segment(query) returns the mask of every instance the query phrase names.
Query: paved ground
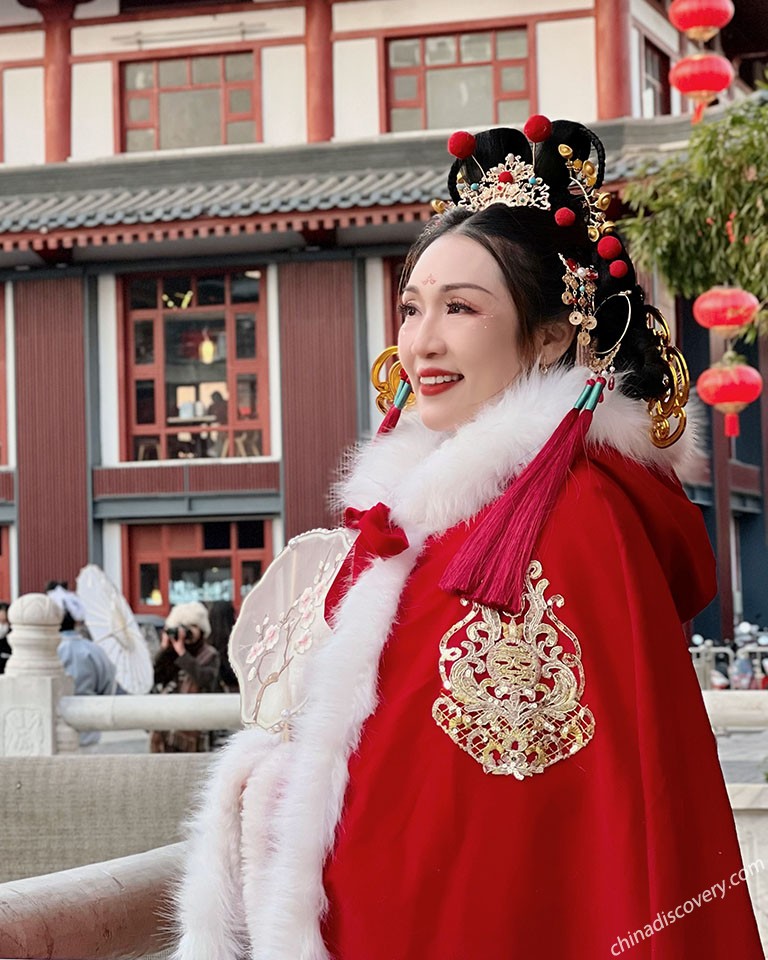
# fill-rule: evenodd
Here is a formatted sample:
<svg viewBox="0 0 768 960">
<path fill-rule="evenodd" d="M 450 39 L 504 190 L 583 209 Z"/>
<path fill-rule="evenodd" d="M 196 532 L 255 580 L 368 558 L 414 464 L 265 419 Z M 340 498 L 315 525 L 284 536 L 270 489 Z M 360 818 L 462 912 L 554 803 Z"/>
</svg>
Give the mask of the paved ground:
<svg viewBox="0 0 768 960">
<path fill-rule="evenodd" d="M 768 729 L 762 729 L 719 734 L 717 738 L 720 758 L 726 781 L 734 783 L 766 783 L 768 779 Z M 111 754 L 144 753 L 148 751 L 148 734 L 142 730 L 106 732 L 94 752 Z"/>
</svg>

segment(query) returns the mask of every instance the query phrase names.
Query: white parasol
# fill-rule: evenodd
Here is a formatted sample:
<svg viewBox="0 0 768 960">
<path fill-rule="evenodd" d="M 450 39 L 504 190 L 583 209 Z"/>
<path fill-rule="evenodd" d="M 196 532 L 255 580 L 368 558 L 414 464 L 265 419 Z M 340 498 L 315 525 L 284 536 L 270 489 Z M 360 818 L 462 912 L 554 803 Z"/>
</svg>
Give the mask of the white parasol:
<svg viewBox="0 0 768 960">
<path fill-rule="evenodd" d="M 154 675 L 152 660 L 147 645 L 129 604 L 102 570 L 97 565 L 88 565 L 81 570 L 77 578 L 77 593 L 86 609 L 85 622 L 94 642 L 103 648 L 116 667 L 117 681 L 123 689 L 132 694 L 147 694 L 152 687 Z"/>
</svg>

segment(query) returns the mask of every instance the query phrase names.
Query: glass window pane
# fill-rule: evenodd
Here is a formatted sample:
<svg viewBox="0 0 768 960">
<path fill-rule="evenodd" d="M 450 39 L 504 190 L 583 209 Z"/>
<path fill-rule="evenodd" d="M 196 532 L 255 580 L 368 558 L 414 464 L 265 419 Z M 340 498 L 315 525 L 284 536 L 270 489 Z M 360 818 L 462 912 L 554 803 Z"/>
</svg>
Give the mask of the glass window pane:
<svg viewBox="0 0 768 960">
<path fill-rule="evenodd" d="M 242 53 L 229 55 L 225 57 L 225 76 L 227 81 L 236 81 L 249 80 L 253 79 L 254 58 L 252 53 Z"/>
<path fill-rule="evenodd" d="M 162 294 L 161 296 L 163 308 L 168 309 L 186 309 L 192 303 L 193 295 L 191 278 L 188 276 L 173 276 L 163 278 L 162 285 Z"/>
<path fill-rule="evenodd" d="M 448 36 L 446 37 L 435 37 L 427 38 L 425 42 L 425 63 L 429 66 L 451 64 L 456 62 L 456 36 Z"/>
<path fill-rule="evenodd" d="M 217 145 L 221 143 L 221 94 L 219 89 L 200 89 L 166 93 L 160 93 L 159 98 L 159 119 L 160 149 L 166 149 Z"/>
<path fill-rule="evenodd" d="M 264 521 L 260 520 L 246 520 L 237 523 L 237 540 L 239 549 L 264 549 Z"/>
<path fill-rule="evenodd" d="M 256 345 L 256 326 L 254 314 L 237 314 L 235 319 L 236 325 L 236 359 L 248 359 L 255 358 L 257 354 Z"/>
<path fill-rule="evenodd" d="M 203 523 L 203 550 L 229 550 L 231 545 L 231 527 L 229 521 L 223 522 L 220 521 Z"/>
<path fill-rule="evenodd" d="M 167 435 L 167 459 L 173 460 L 180 459 L 204 459 L 211 455 L 212 439 L 208 430 L 196 428 L 189 430 L 181 431 Z M 190 422 L 193 424 L 200 423 L 200 418 L 191 418 Z"/>
<path fill-rule="evenodd" d="M 144 90 L 154 87 L 154 62 L 150 62 L 126 64 L 124 76 L 125 88 L 128 90 Z"/>
<path fill-rule="evenodd" d="M 465 126 L 489 125 L 493 123 L 493 94 L 492 67 L 488 65 L 431 71 L 427 73 L 427 124 L 430 129 L 459 129 Z"/>
<path fill-rule="evenodd" d="M 250 88 L 235 88 L 229 90 L 228 99 L 229 107 L 228 105 L 229 113 L 234 114 L 249 114 L 252 110 L 252 96 Z"/>
<path fill-rule="evenodd" d="M 418 39 L 395 40 L 389 43 L 389 66 L 392 68 L 416 66 L 421 63 L 420 42 Z"/>
<path fill-rule="evenodd" d="M 127 106 L 128 120 L 131 122 L 145 122 L 150 120 L 151 110 L 150 101 L 148 97 L 134 97 L 128 100 Z"/>
<path fill-rule="evenodd" d="M 420 130 L 423 126 L 422 119 L 422 112 L 421 108 L 393 108 L 390 112 L 390 128 L 392 132 L 400 132 Z"/>
<path fill-rule="evenodd" d="M 136 401 L 136 424 L 154 424 L 156 419 L 155 412 L 155 384 L 153 380 L 140 380 L 135 383 Z"/>
<path fill-rule="evenodd" d="M 235 431 L 234 436 L 233 447 L 226 452 L 226 456 L 245 458 L 246 457 L 258 457 L 264 454 L 262 431 L 258 429 L 250 430 Z"/>
<path fill-rule="evenodd" d="M 261 577 L 262 569 L 262 564 L 258 561 L 246 561 L 242 563 L 241 572 L 241 598 L 245 598 Z"/>
<path fill-rule="evenodd" d="M 257 374 L 245 374 L 237 376 L 237 414 L 239 419 L 253 419 L 257 417 Z"/>
<path fill-rule="evenodd" d="M 526 87 L 526 69 L 521 66 L 511 66 L 501 68 L 501 89 L 505 92 L 515 92 L 524 91 Z"/>
<path fill-rule="evenodd" d="M 173 60 L 162 60 L 158 62 L 158 86 L 162 88 L 184 86 L 188 86 L 188 62 L 184 59 L 175 59 Z"/>
<path fill-rule="evenodd" d="M 412 74 L 394 75 L 393 90 L 393 95 L 395 100 L 400 101 L 411 101 L 416 99 L 418 95 L 418 77 Z"/>
<path fill-rule="evenodd" d="M 489 62 L 492 58 L 492 35 L 489 33 L 472 33 L 462 35 L 460 39 L 461 59 L 463 63 L 484 62 Z"/>
<path fill-rule="evenodd" d="M 233 585 L 231 575 L 231 563 L 228 557 L 210 558 L 170 559 L 170 569 L 169 600 L 172 605 L 194 601 L 233 600 Z"/>
<path fill-rule="evenodd" d="M 496 56 L 498 60 L 511 59 L 519 59 L 527 57 L 527 32 L 524 28 L 506 31 L 499 31 L 496 36 L 497 40 L 497 49 Z"/>
<path fill-rule="evenodd" d="M 133 461 L 156 460 L 161 459 L 161 446 L 159 436 L 134 436 L 133 441 Z"/>
<path fill-rule="evenodd" d="M 155 129 L 134 129 L 126 131 L 126 152 L 142 152 L 153 151 L 155 148 Z"/>
<path fill-rule="evenodd" d="M 227 144 L 234 144 L 251 143 L 255 141 L 255 127 L 253 121 L 249 120 L 247 121 L 236 121 L 227 123 L 226 128 L 226 140 Z"/>
<path fill-rule="evenodd" d="M 159 564 L 153 563 L 141 563 L 139 569 L 140 591 L 140 601 L 141 605 L 156 606 L 162 605 L 163 601 L 159 585 Z"/>
<path fill-rule="evenodd" d="M 197 285 L 197 304 L 201 306 L 208 305 L 223 305 L 225 302 L 225 294 L 226 284 L 224 275 L 206 276 L 198 278 Z"/>
<path fill-rule="evenodd" d="M 233 274 L 231 278 L 231 301 L 233 304 L 240 303 L 254 303 L 259 301 L 260 294 L 261 270 L 250 270 L 240 274 Z"/>
<path fill-rule="evenodd" d="M 517 99 L 513 100 L 502 100 L 498 102 L 498 123 L 506 126 L 521 125 L 526 121 L 530 114 L 530 105 L 528 99 Z"/>
<path fill-rule="evenodd" d="M 138 365 L 154 363 L 154 323 L 150 320 L 142 320 L 134 323 L 134 362 Z"/>
<path fill-rule="evenodd" d="M 221 78 L 221 62 L 218 56 L 194 57 L 191 62 L 192 70 L 192 80 L 193 84 L 202 84 L 219 83 Z"/>
<path fill-rule="evenodd" d="M 134 278 L 129 281 L 128 288 L 128 298 L 130 309 L 155 309 L 157 305 L 157 280 L 154 278 Z"/>
</svg>

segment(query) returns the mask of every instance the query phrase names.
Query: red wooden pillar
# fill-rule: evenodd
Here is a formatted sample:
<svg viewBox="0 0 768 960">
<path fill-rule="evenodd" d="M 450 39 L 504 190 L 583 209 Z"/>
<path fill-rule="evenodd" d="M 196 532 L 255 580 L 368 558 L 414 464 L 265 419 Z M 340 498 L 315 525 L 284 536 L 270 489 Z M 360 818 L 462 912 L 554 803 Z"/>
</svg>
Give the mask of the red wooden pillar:
<svg viewBox="0 0 768 960">
<path fill-rule="evenodd" d="M 309 142 L 327 141 L 332 139 L 334 131 L 333 90 L 332 10 L 331 0 L 306 0 L 306 73 L 307 95 L 307 133 Z"/>
<path fill-rule="evenodd" d="M 712 414 L 712 472 L 716 527 L 717 574 L 719 590 L 721 636 L 723 643 L 733 639 L 734 631 L 733 579 L 731 539 L 732 534 L 730 467 L 731 439 L 725 436 L 724 415 L 713 409 Z M 714 333 L 710 333 L 710 363 L 720 360 L 725 350 L 723 338 Z"/>
<path fill-rule="evenodd" d="M 23 6 L 38 10 L 44 20 L 45 36 L 44 73 L 46 163 L 67 161 L 71 151 L 71 25 L 74 9 L 79 0 L 18 0 Z"/>
<path fill-rule="evenodd" d="M 631 33 L 630 0 L 596 0 L 595 5 L 597 62 L 596 60 L 597 83 L 598 119 L 603 120 L 631 116 L 631 84 L 630 51 Z"/>
</svg>

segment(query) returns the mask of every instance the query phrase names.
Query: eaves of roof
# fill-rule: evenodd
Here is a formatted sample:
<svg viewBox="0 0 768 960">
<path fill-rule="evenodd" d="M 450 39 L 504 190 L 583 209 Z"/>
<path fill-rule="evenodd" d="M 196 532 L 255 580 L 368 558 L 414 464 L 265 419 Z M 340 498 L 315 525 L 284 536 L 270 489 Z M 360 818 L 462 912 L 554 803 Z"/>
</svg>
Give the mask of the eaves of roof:
<svg viewBox="0 0 768 960">
<path fill-rule="evenodd" d="M 40 251 L 174 239 L 348 227 L 427 220 L 430 200 L 444 194 L 448 163 L 443 136 L 424 134 L 413 136 L 387 136 L 364 142 L 305 145 L 289 148 L 253 147 L 111 158 L 100 162 L 73 163 L 23 169 L 13 168 L 0 172 L 0 249 L 7 251 Z M 659 157 L 659 143 L 673 149 L 687 140 L 688 120 L 665 118 L 653 122 L 626 120 L 596 126 L 607 148 L 609 183 L 618 186 Z"/>
</svg>

